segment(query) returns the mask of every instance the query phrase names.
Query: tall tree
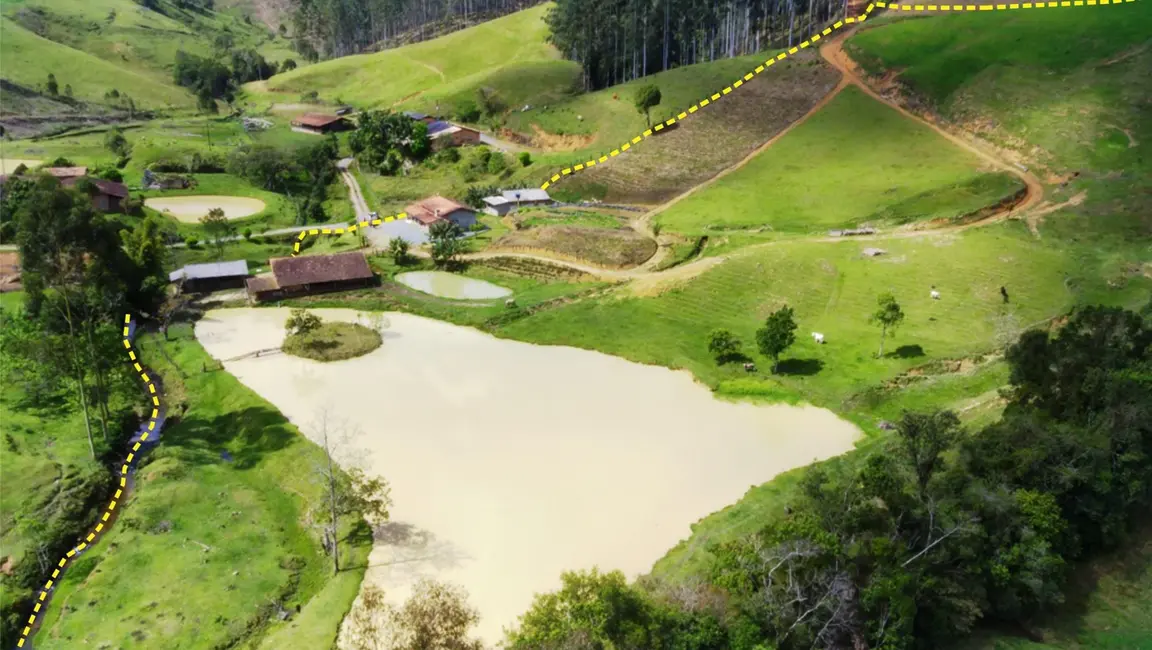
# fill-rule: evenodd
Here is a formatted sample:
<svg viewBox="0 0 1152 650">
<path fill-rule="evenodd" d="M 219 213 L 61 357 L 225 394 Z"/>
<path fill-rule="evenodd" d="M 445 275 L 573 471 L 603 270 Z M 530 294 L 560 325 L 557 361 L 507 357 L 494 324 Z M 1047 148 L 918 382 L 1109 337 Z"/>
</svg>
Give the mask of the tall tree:
<svg viewBox="0 0 1152 650">
<path fill-rule="evenodd" d="M 644 114 L 648 126 L 651 127 L 650 109 L 660 104 L 662 98 L 659 88 L 654 84 L 646 84 L 637 89 L 634 99 L 634 104 L 637 110 Z"/>
<path fill-rule="evenodd" d="M 200 222 L 216 250 L 216 257 L 219 259 L 223 257 L 223 251 L 227 238 L 233 235 L 235 230 L 234 226 L 226 216 L 222 208 L 212 208 L 207 215 L 201 218 Z"/>
<path fill-rule="evenodd" d="M 878 358 L 882 358 L 884 354 L 884 346 L 885 340 L 890 330 L 895 330 L 903 321 L 905 316 L 899 304 L 891 293 L 884 293 L 879 296 L 877 310 L 870 316 L 870 322 L 877 325 L 881 328 L 881 334 Z"/>
<path fill-rule="evenodd" d="M 765 325 L 756 332 L 757 345 L 762 354 L 773 360 L 772 373 L 777 372 L 780 355 L 794 343 L 796 326 L 792 307 L 784 306 L 771 314 L 766 320 Z"/>
</svg>

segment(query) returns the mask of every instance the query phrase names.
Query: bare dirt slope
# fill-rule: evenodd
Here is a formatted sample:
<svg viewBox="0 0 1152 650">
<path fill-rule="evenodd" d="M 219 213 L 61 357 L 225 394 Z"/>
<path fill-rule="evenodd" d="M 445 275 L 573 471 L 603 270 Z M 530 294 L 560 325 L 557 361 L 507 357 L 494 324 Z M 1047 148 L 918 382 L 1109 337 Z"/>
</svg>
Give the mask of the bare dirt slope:
<svg viewBox="0 0 1152 650">
<path fill-rule="evenodd" d="M 773 73 L 757 77 L 715 105 L 702 110 L 676 128 L 648 140 L 604 166 L 591 169 L 567 181 L 573 185 L 604 192 L 604 199 L 610 202 L 654 204 L 667 200 L 704 182 L 742 159 L 805 115 L 837 86 L 839 74 L 833 69 L 821 64 L 815 54 L 803 54 L 773 68 Z"/>
</svg>

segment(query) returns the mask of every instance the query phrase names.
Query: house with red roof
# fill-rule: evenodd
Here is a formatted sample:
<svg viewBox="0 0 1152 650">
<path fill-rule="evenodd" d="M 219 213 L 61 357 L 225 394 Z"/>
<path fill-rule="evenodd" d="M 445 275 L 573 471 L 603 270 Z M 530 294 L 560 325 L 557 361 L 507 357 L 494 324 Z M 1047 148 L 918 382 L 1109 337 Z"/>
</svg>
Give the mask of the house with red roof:
<svg viewBox="0 0 1152 650">
<path fill-rule="evenodd" d="M 464 231 L 471 229 L 477 223 L 476 212 L 467 206 L 441 196 L 432 196 L 407 206 L 405 211 L 409 220 L 418 224 L 424 228 L 428 228 L 435 223 L 445 221 L 454 223 Z"/>
</svg>

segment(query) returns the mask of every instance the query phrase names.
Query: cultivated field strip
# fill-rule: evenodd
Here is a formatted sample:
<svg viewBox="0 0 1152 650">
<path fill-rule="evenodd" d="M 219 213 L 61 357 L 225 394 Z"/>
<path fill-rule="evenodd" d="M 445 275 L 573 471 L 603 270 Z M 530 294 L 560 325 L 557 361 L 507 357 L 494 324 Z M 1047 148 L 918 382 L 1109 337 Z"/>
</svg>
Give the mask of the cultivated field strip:
<svg viewBox="0 0 1152 650">
<path fill-rule="evenodd" d="M 926 11 L 949 12 L 1025 10 L 1038 9 L 1092 6 L 1111 6 L 1135 2 L 1136 0 L 1054 0 L 1045 2 L 1006 3 L 988 4 L 922 4 L 877 2 L 868 5 L 864 13 L 856 17 L 848 17 L 836 23 L 798 45 L 767 60 L 728 86 L 691 106 L 677 115 L 647 130 L 603 155 L 561 170 L 553 175 L 540 186 L 545 190 L 565 177 L 607 162 L 648 138 L 677 123 L 685 120 L 699 111 L 730 94 L 758 75 L 779 62 L 817 43 L 843 27 L 864 22 L 876 8 L 886 8 L 892 11 Z"/>
<path fill-rule="evenodd" d="M 156 385 L 141 365 L 130 341 L 131 315 L 125 314 L 122 334 L 124 346 L 130 361 L 147 387 L 152 406 L 151 414 L 146 429 L 142 429 L 139 441 L 135 442 L 120 468 L 119 484 L 113 496 L 98 522 L 84 540 L 70 550 L 62 557 L 39 593 L 31 613 L 17 643 L 18 648 L 23 648 L 44 606 L 46 600 L 62 571 L 72 560 L 90 546 L 102 532 L 116 509 L 126 487 L 128 474 L 142 445 L 146 443 L 155 431 L 160 415 L 160 401 Z"/>
</svg>

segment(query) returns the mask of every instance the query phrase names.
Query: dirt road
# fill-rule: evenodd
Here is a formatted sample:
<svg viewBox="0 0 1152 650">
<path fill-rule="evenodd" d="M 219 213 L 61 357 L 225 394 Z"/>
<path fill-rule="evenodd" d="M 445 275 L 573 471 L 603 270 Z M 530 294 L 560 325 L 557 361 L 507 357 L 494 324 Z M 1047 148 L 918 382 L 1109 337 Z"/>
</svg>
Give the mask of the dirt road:
<svg viewBox="0 0 1152 650">
<path fill-rule="evenodd" d="M 359 185 L 355 177 L 350 173 L 349 169 L 353 161 L 352 157 L 340 160 L 337 164 L 342 179 L 349 191 L 349 196 L 353 204 L 358 221 L 368 218 L 371 212 L 364 198 Z"/>
<path fill-rule="evenodd" d="M 845 31 L 821 46 L 820 53 L 825 60 L 844 75 L 844 81 L 857 87 L 876 100 L 885 104 L 906 118 L 917 122 L 931 129 L 957 146 L 975 155 L 996 168 L 1014 175 L 1024 183 L 1027 189 L 1027 193 L 1020 203 L 1007 210 L 992 215 L 978 222 L 984 224 L 1000 220 L 1012 212 L 1020 212 L 1038 203 L 1043 198 L 1043 185 L 1037 177 L 1001 159 L 996 153 L 966 137 L 961 137 L 909 111 L 897 102 L 883 96 L 862 80 L 856 64 L 843 50 L 843 42 L 858 29 L 854 28 Z"/>
</svg>

